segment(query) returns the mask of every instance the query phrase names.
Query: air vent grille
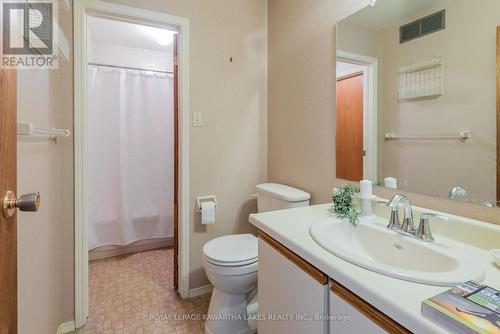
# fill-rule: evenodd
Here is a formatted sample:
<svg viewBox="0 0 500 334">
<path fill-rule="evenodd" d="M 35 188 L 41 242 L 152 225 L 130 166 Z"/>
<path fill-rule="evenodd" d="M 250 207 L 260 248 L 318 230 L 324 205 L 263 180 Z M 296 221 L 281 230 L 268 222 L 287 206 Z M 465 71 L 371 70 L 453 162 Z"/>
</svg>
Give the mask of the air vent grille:
<svg viewBox="0 0 500 334">
<path fill-rule="evenodd" d="M 400 27 L 400 44 L 401 44 L 414 39 L 445 29 L 445 10 L 443 10 L 425 17 Z"/>
</svg>

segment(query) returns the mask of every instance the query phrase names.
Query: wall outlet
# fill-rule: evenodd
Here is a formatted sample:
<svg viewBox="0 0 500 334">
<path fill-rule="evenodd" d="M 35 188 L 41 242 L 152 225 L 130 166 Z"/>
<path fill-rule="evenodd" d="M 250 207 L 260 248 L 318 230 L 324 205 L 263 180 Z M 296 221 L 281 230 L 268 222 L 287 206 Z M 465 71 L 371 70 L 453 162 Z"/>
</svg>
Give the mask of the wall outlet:
<svg viewBox="0 0 500 334">
<path fill-rule="evenodd" d="M 203 126 L 202 113 L 200 112 L 193 112 L 193 126 L 195 127 L 199 127 Z"/>
</svg>

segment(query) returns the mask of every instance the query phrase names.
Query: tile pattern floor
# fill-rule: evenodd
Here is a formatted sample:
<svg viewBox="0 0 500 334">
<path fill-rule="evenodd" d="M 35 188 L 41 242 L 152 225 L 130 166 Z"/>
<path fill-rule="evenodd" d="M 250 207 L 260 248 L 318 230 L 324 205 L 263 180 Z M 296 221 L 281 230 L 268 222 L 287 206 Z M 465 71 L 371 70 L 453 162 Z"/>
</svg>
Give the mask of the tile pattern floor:
<svg viewBox="0 0 500 334">
<path fill-rule="evenodd" d="M 207 295 L 187 300 L 182 300 L 173 289 L 173 249 L 160 249 L 122 256 L 91 262 L 89 267 L 90 313 L 86 326 L 76 332 L 77 334 L 112 333 L 120 334 L 133 333 L 149 333 L 153 334 L 170 333 L 204 333 L 204 324 L 203 317 L 207 312 L 210 295 Z"/>
</svg>

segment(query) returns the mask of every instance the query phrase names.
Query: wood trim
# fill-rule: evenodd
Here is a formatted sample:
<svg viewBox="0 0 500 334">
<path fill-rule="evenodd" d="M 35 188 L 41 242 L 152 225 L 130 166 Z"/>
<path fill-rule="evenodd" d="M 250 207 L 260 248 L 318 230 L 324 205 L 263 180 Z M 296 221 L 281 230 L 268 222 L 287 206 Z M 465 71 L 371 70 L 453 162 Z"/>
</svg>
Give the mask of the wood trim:
<svg viewBox="0 0 500 334">
<path fill-rule="evenodd" d="M 496 145 L 496 157 L 497 155 L 496 164 L 496 190 L 497 204 L 500 199 L 500 26 L 497 27 L 496 50 L 496 80 L 497 84 L 496 91 L 496 128 L 497 132 Z"/>
<path fill-rule="evenodd" d="M 322 285 L 326 285 L 328 282 L 328 276 L 293 252 L 277 241 L 265 233 L 259 230 L 259 238 L 275 249 L 285 257 L 295 264 L 301 269 L 308 274 Z"/>
<path fill-rule="evenodd" d="M 331 285 L 330 290 L 342 299 L 364 315 L 380 327 L 390 333 L 397 334 L 411 334 L 411 332 L 389 317 L 370 304 L 365 301 L 355 294 L 334 280 L 331 280 Z"/>
</svg>

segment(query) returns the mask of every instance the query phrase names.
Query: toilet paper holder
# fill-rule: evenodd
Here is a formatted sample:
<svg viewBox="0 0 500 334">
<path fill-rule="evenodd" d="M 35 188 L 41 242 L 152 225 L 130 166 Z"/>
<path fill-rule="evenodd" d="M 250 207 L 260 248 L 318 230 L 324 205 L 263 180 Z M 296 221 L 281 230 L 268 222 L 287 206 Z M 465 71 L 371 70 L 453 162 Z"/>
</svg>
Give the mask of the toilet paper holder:
<svg viewBox="0 0 500 334">
<path fill-rule="evenodd" d="M 204 196 L 196 197 L 196 211 L 197 213 L 201 213 L 202 209 L 202 203 L 205 202 L 214 202 L 215 206 L 216 207 L 217 207 L 217 203 L 216 196 L 214 195 L 207 195 L 209 196 Z"/>
</svg>

